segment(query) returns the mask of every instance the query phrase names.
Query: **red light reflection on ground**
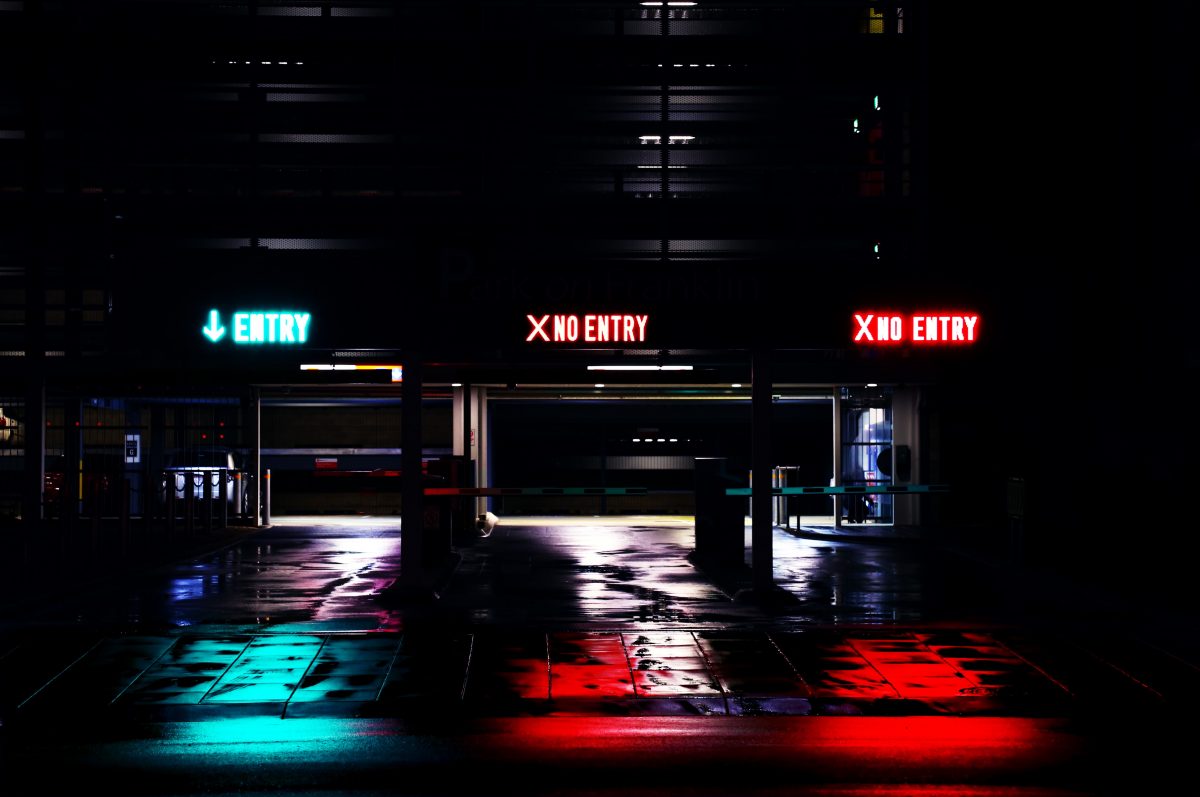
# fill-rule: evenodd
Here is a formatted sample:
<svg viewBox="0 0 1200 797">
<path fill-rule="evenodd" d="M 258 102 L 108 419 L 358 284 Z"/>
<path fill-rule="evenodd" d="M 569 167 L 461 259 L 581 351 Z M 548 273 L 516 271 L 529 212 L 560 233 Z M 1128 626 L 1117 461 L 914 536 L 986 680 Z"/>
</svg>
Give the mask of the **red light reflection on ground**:
<svg viewBox="0 0 1200 797">
<path fill-rule="evenodd" d="M 628 667 L 613 667 L 594 665 L 554 665 L 552 672 L 550 691 L 552 698 L 587 697 L 634 697 L 634 691 Z"/>
<path fill-rule="evenodd" d="M 1082 740 L 1064 730 L 1066 722 L 1060 719 L 991 717 L 853 717 L 706 717 L 573 717 L 496 719 L 487 725 L 485 755 L 508 761 L 519 759 L 552 760 L 564 765 L 659 766 L 703 762 L 714 767 L 724 763 L 744 768 L 796 769 L 808 774 L 860 782 L 895 782 L 901 778 L 916 782 L 984 782 L 995 777 L 1036 771 L 1070 762 L 1082 752 Z"/>
<path fill-rule="evenodd" d="M 882 675 L 903 697 L 915 699 L 929 698 L 956 697 L 968 690 L 978 686 L 916 639 L 850 639 L 850 643 L 876 671 Z"/>
</svg>

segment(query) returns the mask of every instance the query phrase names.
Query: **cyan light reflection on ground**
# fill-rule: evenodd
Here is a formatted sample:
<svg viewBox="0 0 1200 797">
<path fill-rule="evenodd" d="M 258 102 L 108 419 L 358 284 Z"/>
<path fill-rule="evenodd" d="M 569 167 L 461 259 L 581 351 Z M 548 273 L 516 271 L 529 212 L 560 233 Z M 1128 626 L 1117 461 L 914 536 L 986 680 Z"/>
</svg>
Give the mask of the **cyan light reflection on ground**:
<svg viewBox="0 0 1200 797">
<path fill-rule="evenodd" d="M 171 726 L 171 734 L 164 741 L 181 746 L 189 753 L 200 755 L 228 755 L 250 753 L 268 755 L 284 752 L 295 754 L 306 752 L 329 752 L 350 742 L 356 734 L 353 720 L 334 718 L 282 719 L 278 717 L 250 717 L 246 718 L 225 718 L 207 721 L 181 723 Z"/>
<path fill-rule="evenodd" d="M 459 746 L 451 740 L 407 733 L 392 720 L 356 718 L 326 718 L 232 717 L 162 725 L 158 738 L 129 742 L 115 742 L 98 748 L 97 755 L 108 766 L 158 770 L 190 777 L 199 772 L 211 774 L 212 786 L 228 788 L 248 781 L 228 773 L 255 773 L 250 780 L 290 777 L 268 773 L 320 772 L 325 777 L 344 781 L 360 770 L 386 761 L 396 765 L 440 763 L 453 759 Z"/>
</svg>

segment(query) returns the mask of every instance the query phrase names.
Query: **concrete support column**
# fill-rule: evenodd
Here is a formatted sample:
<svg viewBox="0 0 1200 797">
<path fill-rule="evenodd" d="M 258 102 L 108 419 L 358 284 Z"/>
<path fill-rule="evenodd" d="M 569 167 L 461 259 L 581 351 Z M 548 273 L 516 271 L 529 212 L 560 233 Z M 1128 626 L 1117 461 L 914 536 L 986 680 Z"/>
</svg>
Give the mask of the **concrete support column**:
<svg viewBox="0 0 1200 797">
<path fill-rule="evenodd" d="M 773 553 L 771 433 L 772 407 L 772 384 L 769 352 L 765 350 L 754 351 L 752 359 L 752 575 L 755 592 L 767 592 L 773 587 Z"/>
<path fill-rule="evenodd" d="M 61 501 L 64 527 L 73 529 L 81 511 L 81 503 L 85 497 L 81 488 L 83 464 L 82 425 L 82 401 L 76 396 L 70 396 L 64 402 L 64 448 L 63 452 L 64 468 Z M 89 511 L 95 511 L 90 506 Z"/>
<path fill-rule="evenodd" d="M 26 534 L 39 529 L 43 516 L 45 468 L 46 380 L 46 298 L 47 251 L 51 236 L 46 193 L 46 111 L 44 107 L 52 49 L 50 26 L 44 22 L 42 2 L 23 4 L 27 35 L 17 48 L 23 56 L 23 77 L 17 77 L 21 93 L 25 132 L 18 158 L 23 167 L 22 179 L 25 217 L 18 240 L 25 246 L 22 254 L 26 261 L 25 344 L 25 402 L 23 423 L 24 457 L 21 493 L 21 508 Z"/>
<path fill-rule="evenodd" d="M 145 503 L 145 511 L 147 515 L 157 517 L 161 515 L 167 499 L 161 488 L 164 473 L 166 442 L 166 408 L 159 403 L 150 407 L 150 419 L 144 457 L 147 491 L 144 497 Z M 166 485 L 167 492 L 173 494 L 174 490 L 173 478 Z"/>
<path fill-rule="evenodd" d="M 840 390 L 835 388 L 832 400 L 832 443 L 833 465 L 832 486 L 838 486 L 842 484 L 842 427 L 841 420 L 842 412 Z M 842 496 L 834 494 L 833 499 L 834 526 L 840 528 L 842 524 L 841 512 L 842 508 Z"/>
<path fill-rule="evenodd" d="M 491 468 L 489 438 L 488 407 L 487 387 L 480 387 L 475 404 L 476 422 L 475 446 L 476 472 L 476 484 L 480 487 L 491 487 Z M 477 504 L 477 512 L 489 510 L 493 507 L 490 498 L 482 498 Z"/>
<path fill-rule="evenodd" d="M 248 424 L 250 428 L 250 464 L 252 479 L 252 489 L 250 503 L 254 526 L 262 526 L 262 499 L 264 487 L 264 473 L 262 467 L 261 423 L 261 394 L 259 388 L 252 388 L 248 410 Z"/>
<path fill-rule="evenodd" d="M 472 458 L 471 438 L 473 425 L 472 410 L 472 390 L 470 385 L 465 385 L 460 388 L 462 396 L 462 405 L 461 418 L 454 428 L 454 435 L 462 445 L 456 445 L 456 449 L 461 447 L 461 454 L 469 460 Z"/>
<path fill-rule="evenodd" d="M 401 458 L 403 478 L 402 485 L 401 545 L 401 581 L 408 586 L 419 586 L 424 580 L 424 505 L 422 465 L 423 438 L 422 433 L 422 402 L 423 364 L 419 354 L 409 353 L 404 357 L 403 368 L 401 425 L 402 447 Z"/>
<path fill-rule="evenodd" d="M 471 471 L 467 474 L 471 486 L 479 486 L 478 460 L 473 437 L 474 431 L 477 427 L 477 408 L 476 390 L 468 383 L 453 389 L 453 418 L 452 422 L 453 452 L 455 456 L 461 456 L 470 462 Z M 479 499 L 463 500 L 462 506 L 471 510 L 473 516 L 479 513 L 478 505 Z"/>
<path fill-rule="evenodd" d="M 915 388 L 898 388 L 892 395 L 893 461 L 893 482 L 897 484 L 908 484 L 921 483 L 922 475 L 919 468 L 920 456 L 920 416 L 919 412 L 920 392 Z M 921 521 L 920 496 L 898 496 L 894 500 L 894 521 L 896 525 L 919 525 Z"/>
<path fill-rule="evenodd" d="M 473 444 L 473 431 L 475 427 L 474 398 L 474 390 L 470 384 L 464 384 L 462 388 L 463 401 L 462 420 L 461 426 L 455 425 L 455 436 L 460 438 L 463 455 L 467 460 L 471 470 L 468 477 L 472 486 L 478 485 L 475 458 L 475 452 Z M 472 521 L 478 511 L 476 507 L 477 499 L 465 501 L 460 505 L 470 509 Z"/>
<path fill-rule="evenodd" d="M 23 425 L 24 455 L 24 471 L 22 495 L 22 517 L 26 530 L 37 528 L 43 518 L 45 467 L 46 414 L 44 377 L 39 369 L 31 371 L 26 387 Z"/>
<path fill-rule="evenodd" d="M 457 456 L 463 456 L 467 454 L 469 440 L 463 433 L 464 427 L 468 428 L 467 435 L 469 435 L 469 389 L 461 386 L 452 388 L 452 455 Z"/>
</svg>

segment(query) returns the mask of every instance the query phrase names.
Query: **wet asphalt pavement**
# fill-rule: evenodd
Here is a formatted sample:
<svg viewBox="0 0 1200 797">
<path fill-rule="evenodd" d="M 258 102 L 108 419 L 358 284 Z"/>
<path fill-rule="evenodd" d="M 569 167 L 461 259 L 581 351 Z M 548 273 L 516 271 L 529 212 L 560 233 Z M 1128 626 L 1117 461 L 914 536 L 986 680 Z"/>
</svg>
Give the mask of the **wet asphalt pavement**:
<svg viewBox="0 0 1200 797">
<path fill-rule="evenodd" d="M 184 628 L 203 625 L 242 629 L 316 628 L 365 631 L 401 629 L 405 614 L 437 617 L 463 626 L 516 624 L 555 628 L 606 628 L 632 623 L 655 628 L 689 627 L 720 628 L 732 623 L 838 624 L 996 620 L 1022 608 L 995 582 L 1007 574 L 974 565 L 934 546 L 860 544 L 799 538 L 779 529 L 774 544 L 776 582 L 793 600 L 765 614 L 755 602 L 695 568 L 689 557 L 694 542 L 691 518 L 512 518 L 500 523 L 492 537 L 456 550 L 463 559 L 440 589 L 436 607 L 389 605 L 378 596 L 400 576 L 399 520 L 392 517 L 286 517 L 220 551 L 114 583 L 95 585 L 92 596 L 60 591 L 22 613 L 22 620 L 126 628 Z"/>
<path fill-rule="evenodd" d="M 454 567 L 425 600 L 396 597 L 401 552 L 397 518 L 286 518 L 199 557 L 6 606 L 0 618 L 0 714 L 6 793 L 77 793 L 84 775 L 95 793 L 187 794 L 209 792 L 557 794 L 791 794 L 1193 794 L 1173 765 L 1184 758 L 1171 724 L 1197 703 L 1197 659 L 1183 634 L 1158 637 L 1121 604 L 923 543 L 871 544 L 775 535 L 777 596 L 767 602 L 693 566 L 691 518 L 505 518 L 487 540 L 458 548 Z M 503 780 L 462 776 L 480 765 Z"/>
</svg>

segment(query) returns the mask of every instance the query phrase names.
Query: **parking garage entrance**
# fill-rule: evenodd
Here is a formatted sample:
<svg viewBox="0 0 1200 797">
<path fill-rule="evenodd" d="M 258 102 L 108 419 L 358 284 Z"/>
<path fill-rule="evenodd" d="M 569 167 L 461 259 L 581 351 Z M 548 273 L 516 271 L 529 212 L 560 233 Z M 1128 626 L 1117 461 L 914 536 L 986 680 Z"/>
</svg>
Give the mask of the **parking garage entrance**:
<svg viewBox="0 0 1200 797">
<path fill-rule="evenodd" d="M 298 379 L 293 384 L 264 386 L 221 397 L 107 396 L 48 398 L 46 412 L 45 505 L 48 518 L 61 515 L 74 500 L 76 512 L 118 515 L 125 482 L 132 516 L 151 512 L 183 470 L 208 467 L 227 469 L 226 479 L 245 478 L 235 515 L 247 515 L 254 476 L 270 472 L 272 514 L 400 515 L 402 503 L 403 402 L 400 383 L 351 381 L 313 385 Z M 748 486 L 752 483 L 752 412 L 749 386 L 738 382 L 612 382 L 606 383 L 470 384 L 428 381 L 421 390 L 422 473 L 469 488 L 546 488 L 480 497 L 476 508 L 511 515 L 694 514 L 696 458 L 725 458 L 730 473 Z M 915 400 L 910 390 L 829 385 L 777 384 L 772 393 L 772 487 L 881 486 L 914 482 Z M 772 520 L 779 526 L 905 523 L 912 519 L 896 495 L 868 494 L 853 501 L 827 494 L 776 496 Z M 19 481 L 25 450 L 22 401 L 12 397 L 6 401 L 6 435 L 2 442 L 5 513 L 19 513 Z M 455 473 L 441 472 L 437 463 L 456 460 Z"/>
</svg>

